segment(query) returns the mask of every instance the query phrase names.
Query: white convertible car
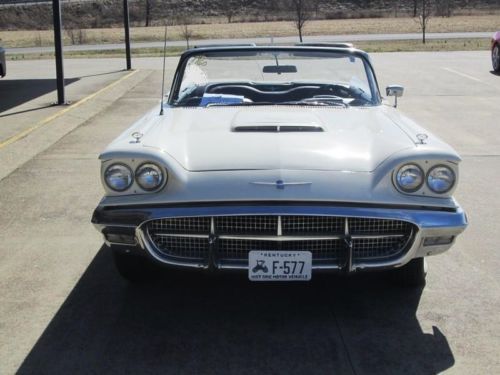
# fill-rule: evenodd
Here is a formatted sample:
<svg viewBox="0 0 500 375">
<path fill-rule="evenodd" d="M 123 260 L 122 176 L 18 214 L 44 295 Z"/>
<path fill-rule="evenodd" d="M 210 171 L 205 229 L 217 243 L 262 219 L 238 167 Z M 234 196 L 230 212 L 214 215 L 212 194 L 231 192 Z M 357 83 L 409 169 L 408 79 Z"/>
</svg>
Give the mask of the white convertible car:
<svg viewBox="0 0 500 375">
<path fill-rule="evenodd" d="M 309 280 L 316 272 L 327 271 L 347 273 L 386 269 L 396 281 L 408 285 L 424 285 L 426 272 L 424 257 L 447 251 L 467 225 L 466 215 L 452 195 L 458 183 L 460 157 L 451 147 L 398 112 L 396 108 L 382 99 L 372 65 L 367 54 L 348 45 L 302 45 L 297 46 L 218 46 L 190 49 L 181 56 L 168 99 L 123 133 L 100 155 L 105 196 L 95 210 L 92 221 L 112 250 L 118 271 L 129 280 L 138 281 L 150 275 L 149 269 L 155 263 L 167 266 L 217 270 L 242 270 L 253 281 L 277 281 Z M 398 98 L 404 92 L 401 86 L 388 86 L 386 94 Z"/>
</svg>

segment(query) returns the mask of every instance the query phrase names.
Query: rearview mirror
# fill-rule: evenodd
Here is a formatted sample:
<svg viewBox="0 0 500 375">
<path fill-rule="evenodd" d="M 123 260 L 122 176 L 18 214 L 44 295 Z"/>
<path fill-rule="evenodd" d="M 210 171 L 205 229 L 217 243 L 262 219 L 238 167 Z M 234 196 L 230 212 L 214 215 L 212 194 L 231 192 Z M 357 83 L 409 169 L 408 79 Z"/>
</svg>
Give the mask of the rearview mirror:
<svg viewBox="0 0 500 375">
<path fill-rule="evenodd" d="M 277 74 L 288 73 L 297 73 L 297 67 L 293 65 L 269 65 L 263 67 L 263 73 L 273 73 Z"/>
<path fill-rule="evenodd" d="M 397 99 L 398 97 L 402 97 L 404 92 L 404 87 L 399 85 L 391 85 L 386 87 L 386 95 L 389 96 L 394 96 L 395 98 L 394 108 L 395 107 L 397 107 Z"/>
</svg>

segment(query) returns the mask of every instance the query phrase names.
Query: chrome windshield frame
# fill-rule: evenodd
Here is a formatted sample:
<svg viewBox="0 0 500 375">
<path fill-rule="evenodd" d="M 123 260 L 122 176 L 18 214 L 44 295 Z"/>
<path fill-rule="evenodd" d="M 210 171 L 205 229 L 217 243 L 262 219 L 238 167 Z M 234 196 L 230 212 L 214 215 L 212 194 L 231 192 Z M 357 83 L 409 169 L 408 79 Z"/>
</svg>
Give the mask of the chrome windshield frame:
<svg viewBox="0 0 500 375">
<path fill-rule="evenodd" d="M 218 54 L 216 53 L 226 54 L 230 52 L 239 53 L 257 53 L 284 52 L 303 52 L 308 51 L 312 53 L 329 53 L 337 55 L 342 54 L 346 56 L 351 56 L 359 58 L 363 62 L 372 97 L 371 102 L 373 106 L 381 105 L 382 101 L 378 83 L 374 69 L 370 59 L 366 52 L 353 48 L 326 47 L 310 46 L 224 46 L 222 47 L 210 47 L 189 49 L 182 54 L 175 72 L 167 104 L 174 107 L 176 106 L 175 100 L 179 95 L 185 69 L 188 62 L 193 57 L 206 54 Z"/>
</svg>

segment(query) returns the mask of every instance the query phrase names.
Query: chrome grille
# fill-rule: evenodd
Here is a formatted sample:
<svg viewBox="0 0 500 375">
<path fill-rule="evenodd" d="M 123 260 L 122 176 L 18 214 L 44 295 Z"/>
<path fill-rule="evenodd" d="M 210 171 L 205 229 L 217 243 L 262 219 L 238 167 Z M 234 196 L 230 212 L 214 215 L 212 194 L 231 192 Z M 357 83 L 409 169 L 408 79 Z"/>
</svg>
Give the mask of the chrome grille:
<svg viewBox="0 0 500 375">
<path fill-rule="evenodd" d="M 341 217 L 310 216 L 282 216 L 281 220 L 282 222 L 282 228 L 283 234 L 305 234 L 303 235 L 312 234 L 342 234 L 344 231 L 345 224 L 345 219 Z"/>
<path fill-rule="evenodd" d="M 222 216 L 220 217 L 215 217 L 215 229 L 217 233 L 222 234 L 275 234 L 277 230 L 277 217 L 273 216 Z"/>
<path fill-rule="evenodd" d="M 152 233 L 151 237 L 160 253 L 164 255 L 195 260 L 202 260 L 207 256 L 208 248 L 208 242 L 205 238 L 170 236 L 163 236 Z"/>
<path fill-rule="evenodd" d="M 349 230 L 352 235 L 359 234 L 375 234 L 379 235 L 384 234 L 403 233 L 408 230 L 408 227 L 412 225 L 403 221 L 382 219 L 360 218 L 349 218 Z"/>
<path fill-rule="evenodd" d="M 154 220 L 149 222 L 149 231 L 159 231 L 167 233 L 208 233 L 210 230 L 210 224 L 211 220 L 210 217 L 182 217 L 178 218 L 170 218 L 160 219 Z"/>
<path fill-rule="evenodd" d="M 353 239 L 353 253 L 354 259 L 360 259 L 367 260 L 375 258 L 379 259 L 393 256 L 398 254 L 409 239 L 405 237 L 383 237 L 381 238 L 373 238 Z"/>
<path fill-rule="evenodd" d="M 352 243 L 352 259 L 354 263 L 360 260 L 364 262 L 399 256 L 408 249 L 413 237 L 414 227 L 411 223 L 398 220 L 363 218 L 351 218 L 330 216 L 268 215 L 163 218 L 149 221 L 146 227 L 149 238 L 157 254 L 163 257 L 181 258 L 189 261 L 207 264 L 213 259 L 220 264 L 228 262 L 235 262 L 243 267 L 247 266 L 248 252 L 254 250 L 296 250 L 311 251 L 313 258 L 313 264 L 344 264 L 348 248 L 348 243 Z"/>
</svg>

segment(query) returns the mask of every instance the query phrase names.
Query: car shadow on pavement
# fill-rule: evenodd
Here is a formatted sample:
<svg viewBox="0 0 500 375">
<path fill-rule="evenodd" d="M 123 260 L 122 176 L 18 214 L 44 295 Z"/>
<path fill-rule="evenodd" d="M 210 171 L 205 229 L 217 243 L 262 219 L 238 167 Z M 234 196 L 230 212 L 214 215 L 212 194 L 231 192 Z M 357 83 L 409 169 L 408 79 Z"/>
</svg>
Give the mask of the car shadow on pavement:
<svg viewBox="0 0 500 375">
<path fill-rule="evenodd" d="M 132 373 L 191 374 L 289 374 L 302 373 L 355 374 L 402 373 L 435 374 L 453 366 L 454 358 L 445 336 L 435 326 L 432 333 L 423 333 L 415 315 L 422 291 L 391 287 L 378 273 L 346 278 L 323 275 L 315 276 L 312 283 L 265 284 L 249 283 L 243 275 L 213 275 L 176 271 L 166 274 L 155 282 L 144 285 L 129 285 L 119 277 L 113 266 L 111 254 L 103 246 L 22 364 L 18 373 L 25 374 Z"/>
<path fill-rule="evenodd" d="M 39 97 L 56 90 L 56 79 L 2 79 L 0 82 L 0 117 L 3 111 L 4 112 Z M 79 80 L 79 78 L 69 78 L 64 80 L 66 86 Z M 51 103 L 45 103 L 40 106 L 45 107 Z M 54 101 L 57 99 L 54 95 Z"/>
</svg>

